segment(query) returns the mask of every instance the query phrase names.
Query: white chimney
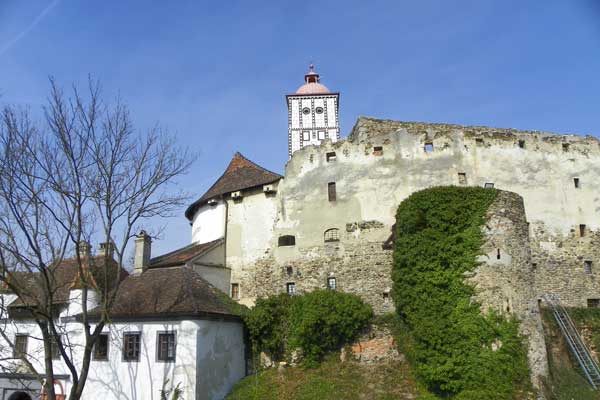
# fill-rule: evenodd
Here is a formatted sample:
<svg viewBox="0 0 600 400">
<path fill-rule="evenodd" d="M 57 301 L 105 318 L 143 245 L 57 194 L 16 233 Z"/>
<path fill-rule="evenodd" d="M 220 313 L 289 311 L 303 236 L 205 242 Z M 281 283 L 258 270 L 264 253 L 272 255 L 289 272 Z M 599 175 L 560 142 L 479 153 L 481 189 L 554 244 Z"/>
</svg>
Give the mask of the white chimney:
<svg viewBox="0 0 600 400">
<path fill-rule="evenodd" d="M 135 250 L 134 269 L 134 273 L 137 274 L 141 273 L 146 270 L 149 264 L 150 259 L 151 255 L 151 238 L 143 229 L 137 236 L 135 240 Z"/>
</svg>

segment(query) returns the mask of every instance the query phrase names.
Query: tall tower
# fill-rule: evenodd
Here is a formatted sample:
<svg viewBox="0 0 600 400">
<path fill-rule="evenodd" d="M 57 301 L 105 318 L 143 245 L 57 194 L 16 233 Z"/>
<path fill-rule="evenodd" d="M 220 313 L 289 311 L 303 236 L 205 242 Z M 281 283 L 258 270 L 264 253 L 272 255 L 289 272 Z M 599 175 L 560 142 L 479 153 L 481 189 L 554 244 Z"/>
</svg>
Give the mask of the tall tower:
<svg viewBox="0 0 600 400">
<path fill-rule="evenodd" d="M 320 78 L 314 69 L 314 65 L 310 64 L 308 72 L 305 76 L 305 83 L 293 94 L 286 95 L 288 110 L 288 140 L 289 158 L 296 151 L 307 145 L 318 145 L 328 138 L 333 142 L 337 141 L 340 135 L 338 114 L 339 104 L 339 93 L 332 93 L 327 87 L 320 83 Z"/>
</svg>

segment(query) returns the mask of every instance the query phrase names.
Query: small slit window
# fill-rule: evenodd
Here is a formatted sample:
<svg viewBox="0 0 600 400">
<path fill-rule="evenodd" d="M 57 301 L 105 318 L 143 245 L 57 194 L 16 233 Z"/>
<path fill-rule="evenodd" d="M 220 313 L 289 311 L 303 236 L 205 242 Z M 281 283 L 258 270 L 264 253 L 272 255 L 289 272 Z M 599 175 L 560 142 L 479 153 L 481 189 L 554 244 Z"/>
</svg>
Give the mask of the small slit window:
<svg viewBox="0 0 600 400">
<path fill-rule="evenodd" d="M 585 261 L 584 262 L 584 272 L 587 274 L 592 274 L 592 261 L 587 260 Z"/>
<path fill-rule="evenodd" d="M 496 258 L 499 260 L 501 259 L 501 251 L 498 247 L 497 252 Z"/>
<path fill-rule="evenodd" d="M 389 301 L 389 292 L 385 291 L 387 292 L 383 292 L 382 296 L 383 296 L 384 303 L 388 303 Z"/>
<path fill-rule="evenodd" d="M 239 300 L 240 295 L 239 288 L 239 283 L 232 283 L 231 286 L 231 298 L 235 300 Z"/>
<path fill-rule="evenodd" d="M 336 189 L 336 183 L 334 182 L 329 182 L 328 185 L 328 200 L 331 202 L 335 202 L 337 198 Z"/>
<path fill-rule="evenodd" d="M 424 146 L 424 150 L 426 153 L 430 153 L 433 152 L 434 149 L 433 142 L 425 142 Z"/>
<path fill-rule="evenodd" d="M 580 188 L 580 182 L 579 178 L 575 178 L 573 179 L 574 185 L 574 186 L 576 189 Z"/>
<path fill-rule="evenodd" d="M 580 224 L 579 227 L 579 236 L 581 237 L 585 237 L 586 235 L 586 225 L 584 224 Z"/>
<path fill-rule="evenodd" d="M 526 145 L 525 140 L 519 140 L 518 143 L 519 148 L 524 149 Z"/>
<path fill-rule="evenodd" d="M 338 242 L 339 240 L 339 229 L 335 228 L 327 229 L 324 233 L 324 242 Z"/>
<path fill-rule="evenodd" d="M 327 162 L 331 162 L 336 161 L 336 153 L 334 152 L 330 152 L 326 153 L 326 160 Z"/>
<path fill-rule="evenodd" d="M 295 246 L 295 236 L 291 235 L 283 235 L 278 238 L 278 246 L 280 247 L 291 246 Z"/>
<path fill-rule="evenodd" d="M 329 277 L 327 280 L 327 288 L 330 290 L 336 290 L 337 286 L 336 282 L 336 278 L 334 277 Z"/>
<path fill-rule="evenodd" d="M 295 284 L 294 282 L 288 282 L 286 285 L 286 293 L 289 295 L 293 295 L 296 293 L 296 289 Z"/>
<path fill-rule="evenodd" d="M 384 155 L 383 154 L 383 147 L 381 146 L 375 146 L 373 150 L 373 155 L 378 156 Z"/>
</svg>

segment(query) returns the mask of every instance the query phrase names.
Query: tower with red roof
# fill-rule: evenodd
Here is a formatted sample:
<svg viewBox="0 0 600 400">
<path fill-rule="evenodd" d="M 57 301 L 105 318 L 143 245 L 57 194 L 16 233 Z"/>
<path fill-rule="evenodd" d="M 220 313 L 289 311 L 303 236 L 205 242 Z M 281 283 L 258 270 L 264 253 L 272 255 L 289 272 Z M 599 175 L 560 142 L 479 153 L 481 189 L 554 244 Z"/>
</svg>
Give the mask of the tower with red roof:
<svg viewBox="0 0 600 400">
<path fill-rule="evenodd" d="M 337 141 L 340 135 L 338 114 L 339 106 L 339 93 L 330 91 L 326 86 L 321 83 L 319 74 L 315 72 L 314 65 L 310 64 L 308 72 L 305 76 L 305 83 L 294 93 L 286 96 L 288 108 L 288 148 L 290 157 L 297 150 L 309 145 L 320 145 L 324 140 L 329 139 L 333 142 Z"/>
</svg>

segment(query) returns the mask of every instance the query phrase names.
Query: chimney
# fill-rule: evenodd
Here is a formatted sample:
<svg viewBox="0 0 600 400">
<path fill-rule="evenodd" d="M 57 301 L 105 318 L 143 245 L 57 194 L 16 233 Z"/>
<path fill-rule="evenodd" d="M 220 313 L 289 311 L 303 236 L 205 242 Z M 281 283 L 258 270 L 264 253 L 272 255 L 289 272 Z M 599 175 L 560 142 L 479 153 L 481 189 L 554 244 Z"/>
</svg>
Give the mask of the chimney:
<svg viewBox="0 0 600 400">
<path fill-rule="evenodd" d="M 114 252 L 114 243 L 112 242 L 104 242 L 100 243 L 100 250 L 99 255 L 103 257 L 112 258 L 113 258 Z"/>
<path fill-rule="evenodd" d="M 91 247 L 89 243 L 85 241 L 81 241 L 78 243 L 78 247 L 79 253 L 81 257 L 88 256 L 90 255 L 91 251 Z"/>
<path fill-rule="evenodd" d="M 149 235 L 143 230 L 136 236 L 135 242 L 135 248 L 134 269 L 134 273 L 137 274 L 141 273 L 147 269 L 150 260 L 151 254 L 151 239 Z"/>
</svg>

